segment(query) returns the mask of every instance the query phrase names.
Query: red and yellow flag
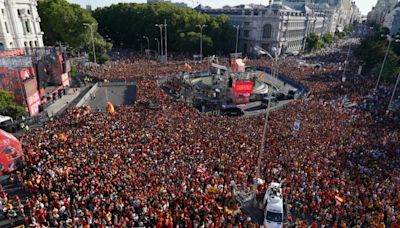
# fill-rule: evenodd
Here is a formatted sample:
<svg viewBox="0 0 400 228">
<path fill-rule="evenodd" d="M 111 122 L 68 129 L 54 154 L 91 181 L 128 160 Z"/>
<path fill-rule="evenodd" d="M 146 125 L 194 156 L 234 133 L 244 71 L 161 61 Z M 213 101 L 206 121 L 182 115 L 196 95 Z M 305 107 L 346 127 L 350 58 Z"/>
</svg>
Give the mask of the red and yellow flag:
<svg viewBox="0 0 400 228">
<path fill-rule="evenodd" d="M 112 115 L 114 115 L 115 114 L 115 110 L 113 104 L 111 102 L 107 102 L 108 106 L 108 112 Z"/>
</svg>

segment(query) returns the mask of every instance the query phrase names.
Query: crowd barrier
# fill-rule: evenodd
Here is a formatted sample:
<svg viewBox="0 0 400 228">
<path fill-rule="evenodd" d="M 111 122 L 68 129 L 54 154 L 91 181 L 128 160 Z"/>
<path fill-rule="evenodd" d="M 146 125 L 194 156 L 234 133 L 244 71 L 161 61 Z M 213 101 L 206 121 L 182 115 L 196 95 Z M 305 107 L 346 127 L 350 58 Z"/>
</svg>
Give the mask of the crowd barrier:
<svg viewBox="0 0 400 228">
<path fill-rule="evenodd" d="M 92 95 L 95 93 L 98 88 L 98 83 L 95 83 L 89 91 L 87 92 L 86 93 L 79 101 L 76 105 L 76 107 L 80 107 L 84 105 L 86 102 L 86 101 L 90 100 Z"/>
</svg>

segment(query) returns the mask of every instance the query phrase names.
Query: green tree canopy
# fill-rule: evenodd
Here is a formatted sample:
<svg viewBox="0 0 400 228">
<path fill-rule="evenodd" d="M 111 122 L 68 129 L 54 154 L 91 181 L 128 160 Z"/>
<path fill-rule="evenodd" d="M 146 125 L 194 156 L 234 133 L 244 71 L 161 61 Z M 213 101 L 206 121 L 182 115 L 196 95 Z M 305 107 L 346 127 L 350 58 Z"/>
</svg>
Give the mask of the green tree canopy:
<svg viewBox="0 0 400 228">
<path fill-rule="evenodd" d="M 322 38 L 323 42 L 327 44 L 331 44 L 334 40 L 334 36 L 330 33 L 325 33 Z"/>
<path fill-rule="evenodd" d="M 355 54 L 362 59 L 365 64 L 365 69 L 373 74 L 373 75 L 378 76 L 381 68 L 388 45 L 388 42 L 385 37 L 381 37 L 381 31 L 385 31 L 385 29 L 381 30 L 377 29 L 377 33 L 367 37 L 362 41 L 360 46 L 354 50 Z M 392 41 L 391 47 L 389 50 L 387 60 L 383 69 L 382 75 L 385 80 L 389 80 L 394 81 L 397 75 L 396 75 L 399 70 L 400 62 L 400 55 L 399 57 L 400 49 L 400 45 Z"/>
<path fill-rule="evenodd" d="M 154 38 L 160 39 L 160 30 L 154 24 L 163 24 L 165 19 L 167 23 L 168 50 L 183 53 L 185 52 L 194 53 L 199 53 L 200 29 L 195 25 L 200 24 L 206 24 L 207 26 L 203 31 L 203 53 L 212 53 L 212 50 L 218 50 L 224 52 L 231 52 L 234 46 L 235 34 L 227 16 L 211 17 L 188 8 L 178 8 L 170 4 L 162 3 L 143 4 L 129 3 L 120 3 L 103 8 L 97 8 L 93 15 L 99 21 L 99 30 L 102 35 L 110 37 L 116 45 L 140 50 L 141 44 L 145 45 L 146 41 L 143 36 L 149 37 L 151 49 L 157 49 L 157 43 Z"/>
<path fill-rule="evenodd" d="M 41 18 L 41 27 L 44 32 L 44 42 L 49 45 L 54 45 L 58 42 L 67 43 L 71 48 L 76 50 L 81 48 L 85 48 L 90 51 L 92 51 L 92 42 L 90 29 L 83 24 L 96 24 L 97 22 L 92 16 L 90 11 L 83 9 L 78 4 L 71 4 L 65 0 L 38 0 L 38 11 Z M 97 31 L 97 25 L 92 28 L 95 29 L 94 34 L 96 50 L 100 55 L 106 53 L 111 48 L 111 44 L 106 42 Z"/>
<path fill-rule="evenodd" d="M 322 39 L 315 33 L 310 33 L 307 38 L 306 40 L 307 46 L 307 50 L 310 51 L 311 51 L 322 48 L 324 45 L 324 43 Z"/>
<path fill-rule="evenodd" d="M 16 103 L 14 98 L 12 94 L 2 89 L 0 89 L 0 114 L 10 116 L 14 119 L 18 119 L 25 115 L 26 115 L 26 111 L 24 107 L 20 106 Z"/>
</svg>

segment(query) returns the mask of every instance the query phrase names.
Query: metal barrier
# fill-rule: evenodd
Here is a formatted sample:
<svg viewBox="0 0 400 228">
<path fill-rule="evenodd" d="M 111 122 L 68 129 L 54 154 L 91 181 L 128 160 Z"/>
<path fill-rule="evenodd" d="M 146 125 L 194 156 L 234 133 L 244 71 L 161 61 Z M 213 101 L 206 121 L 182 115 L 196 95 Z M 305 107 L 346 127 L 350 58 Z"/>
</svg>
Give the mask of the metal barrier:
<svg viewBox="0 0 400 228">
<path fill-rule="evenodd" d="M 130 86 L 138 84 L 134 81 L 111 81 L 109 82 L 99 82 L 97 83 L 99 87 L 103 87 L 116 86 Z"/>
<path fill-rule="evenodd" d="M 291 79 L 284 75 L 279 73 L 277 77 L 277 79 L 278 79 L 291 86 L 299 90 L 300 94 L 303 95 L 309 92 L 309 89 L 300 83 Z M 270 74 L 272 71 L 272 69 L 271 68 L 261 67 L 257 67 L 256 69 Z"/>
<path fill-rule="evenodd" d="M 76 107 L 80 107 L 86 103 L 86 101 L 90 100 L 91 95 L 96 92 L 96 91 L 98 87 L 98 83 L 95 83 L 92 87 L 79 101 L 76 105 Z"/>
</svg>

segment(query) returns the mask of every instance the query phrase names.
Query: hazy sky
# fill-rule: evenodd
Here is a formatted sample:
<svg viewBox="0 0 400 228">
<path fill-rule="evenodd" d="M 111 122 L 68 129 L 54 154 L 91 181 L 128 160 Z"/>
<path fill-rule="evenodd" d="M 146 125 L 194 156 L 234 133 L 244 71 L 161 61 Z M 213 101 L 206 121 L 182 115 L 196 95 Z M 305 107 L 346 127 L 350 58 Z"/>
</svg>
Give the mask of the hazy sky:
<svg viewBox="0 0 400 228">
<path fill-rule="evenodd" d="M 171 0 L 174 2 L 184 2 L 191 6 L 195 6 L 199 4 L 206 5 L 213 7 L 221 7 L 225 5 L 231 5 L 248 4 L 252 3 L 259 4 L 267 4 L 270 0 Z M 147 0 L 68 0 L 69 2 L 81 4 L 83 6 L 90 4 L 94 8 L 101 6 L 106 6 L 110 5 L 114 3 L 123 2 L 130 2 L 143 3 Z M 362 13 L 366 15 L 376 3 L 378 0 L 355 0 L 356 4 L 360 9 Z"/>
</svg>

